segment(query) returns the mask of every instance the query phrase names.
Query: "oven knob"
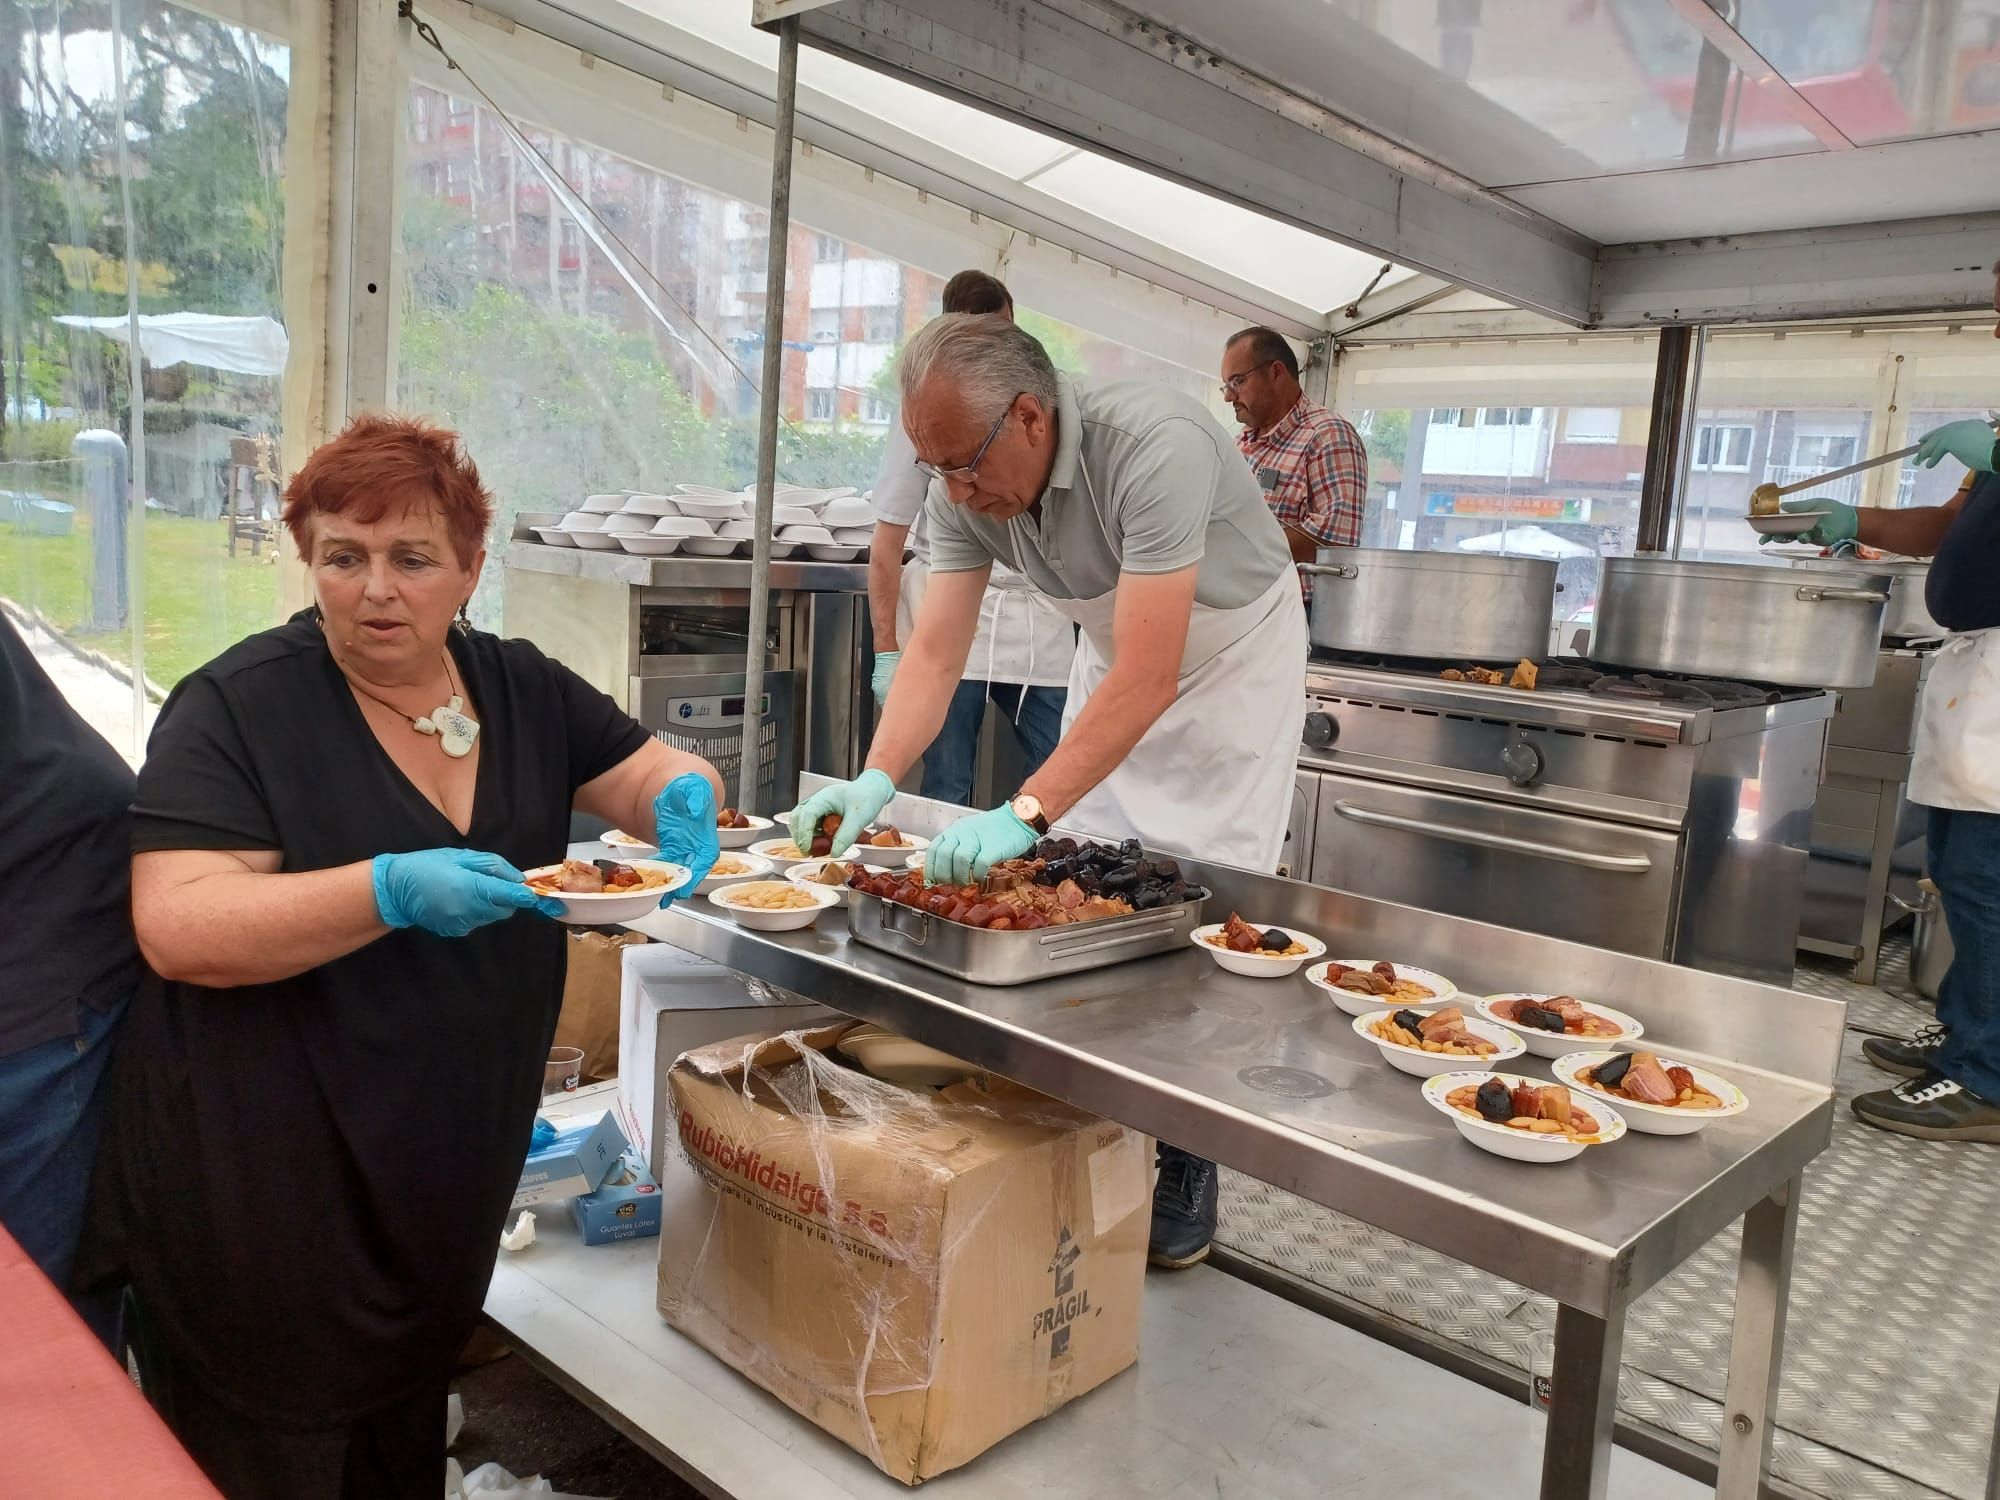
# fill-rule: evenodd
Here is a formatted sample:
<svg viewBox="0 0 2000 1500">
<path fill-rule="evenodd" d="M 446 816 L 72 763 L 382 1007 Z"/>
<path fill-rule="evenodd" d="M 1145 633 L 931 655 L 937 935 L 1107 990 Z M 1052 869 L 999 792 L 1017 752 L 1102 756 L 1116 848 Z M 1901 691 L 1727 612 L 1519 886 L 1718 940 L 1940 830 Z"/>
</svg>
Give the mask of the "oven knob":
<svg viewBox="0 0 2000 1500">
<path fill-rule="evenodd" d="M 1304 722 L 1303 739 L 1308 746 L 1317 749 L 1324 749 L 1332 746 L 1339 736 L 1339 726 L 1331 714 L 1321 711 L 1307 713 Z"/>
<path fill-rule="evenodd" d="M 1504 747 L 1500 754 L 1501 770 L 1511 783 L 1518 786 L 1528 786 L 1540 776 L 1544 767 L 1544 760 L 1540 750 L 1524 741 L 1516 740 Z"/>
</svg>

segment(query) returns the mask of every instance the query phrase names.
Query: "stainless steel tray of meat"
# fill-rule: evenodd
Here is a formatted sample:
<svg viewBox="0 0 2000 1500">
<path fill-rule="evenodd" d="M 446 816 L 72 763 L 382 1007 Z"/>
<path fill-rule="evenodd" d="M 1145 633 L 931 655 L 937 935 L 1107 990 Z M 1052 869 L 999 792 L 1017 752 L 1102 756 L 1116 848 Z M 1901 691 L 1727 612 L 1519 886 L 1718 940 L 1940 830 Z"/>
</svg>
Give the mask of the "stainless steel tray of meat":
<svg viewBox="0 0 2000 1500">
<path fill-rule="evenodd" d="M 1207 895 L 1133 914 L 1023 931 L 976 928 L 855 890 L 848 908 L 851 937 L 860 943 L 972 983 L 1008 986 L 1094 969 L 1186 946 L 1194 929 L 1201 925 Z"/>
</svg>

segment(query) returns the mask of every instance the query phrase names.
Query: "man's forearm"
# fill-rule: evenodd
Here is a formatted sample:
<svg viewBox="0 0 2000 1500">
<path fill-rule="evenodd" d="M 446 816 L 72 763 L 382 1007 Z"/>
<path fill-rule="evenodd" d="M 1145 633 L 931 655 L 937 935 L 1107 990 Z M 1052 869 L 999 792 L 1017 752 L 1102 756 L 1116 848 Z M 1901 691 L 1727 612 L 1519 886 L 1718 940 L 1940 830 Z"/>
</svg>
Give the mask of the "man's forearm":
<svg viewBox="0 0 2000 1500">
<path fill-rule="evenodd" d="M 1123 672 L 1114 663 L 1042 768 L 1021 788 L 1038 799 L 1051 822 L 1059 820 L 1121 764 L 1177 697 L 1178 681 L 1163 674 Z"/>
<path fill-rule="evenodd" d="M 878 521 L 872 537 L 868 573 L 869 610 L 875 651 L 884 652 L 899 650 L 898 621 L 904 546 L 909 528 Z"/>
<path fill-rule="evenodd" d="M 1953 521 L 1955 511 L 1939 505 L 1906 509 L 1863 507 L 1857 509 L 1857 540 L 1866 546 L 1914 557 L 1933 556 Z"/>
</svg>

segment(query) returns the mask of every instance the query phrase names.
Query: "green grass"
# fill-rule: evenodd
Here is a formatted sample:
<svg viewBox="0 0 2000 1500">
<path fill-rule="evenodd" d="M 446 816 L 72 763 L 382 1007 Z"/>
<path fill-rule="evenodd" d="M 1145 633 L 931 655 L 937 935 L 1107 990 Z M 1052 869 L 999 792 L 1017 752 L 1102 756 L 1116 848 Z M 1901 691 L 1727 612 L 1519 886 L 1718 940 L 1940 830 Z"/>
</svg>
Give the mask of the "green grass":
<svg viewBox="0 0 2000 1500">
<path fill-rule="evenodd" d="M 154 683 L 169 687 L 240 639 L 276 622 L 279 573 L 269 546 L 254 561 L 241 541 L 235 558 L 228 555 L 224 524 L 151 514 L 143 529 L 145 673 Z M 90 606 L 91 535 L 86 513 L 79 507 L 71 535 L 63 537 L 29 535 L 0 520 L 0 595 L 26 608 L 37 609 L 70 638 L 130 666 L 134 649 L 131 624 L 110 632 L 87 629 Z M 50 486 L 42 491 L 50 498 L 74 499 Z"/>
</svg>

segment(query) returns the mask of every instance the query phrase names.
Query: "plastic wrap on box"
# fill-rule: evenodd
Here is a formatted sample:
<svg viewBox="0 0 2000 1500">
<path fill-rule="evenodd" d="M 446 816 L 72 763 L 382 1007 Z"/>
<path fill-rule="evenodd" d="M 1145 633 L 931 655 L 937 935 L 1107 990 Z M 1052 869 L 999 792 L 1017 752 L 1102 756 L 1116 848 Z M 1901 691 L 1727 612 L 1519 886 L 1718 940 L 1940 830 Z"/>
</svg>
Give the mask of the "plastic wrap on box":
<svg viewBox="0 0 2000 1500">
<path fill-rule="evenodd" d="M 974 1079 L 937 1092 L 896 1086 L 862 1074 L 829 1051 L 844 1027 L 737 1039 L 686 1053 L 669 1075 L 687 1189 L 664 1209 L 658 1304 L 666 1320 L 897 1479 L 910 1484 L 962 1465 L 994 1443 L 1116 1375 L 1136 1358 L 1150 1196 L 1150 1152 L 1143 1136 L 1001 1080 Z"/>
</svg>

